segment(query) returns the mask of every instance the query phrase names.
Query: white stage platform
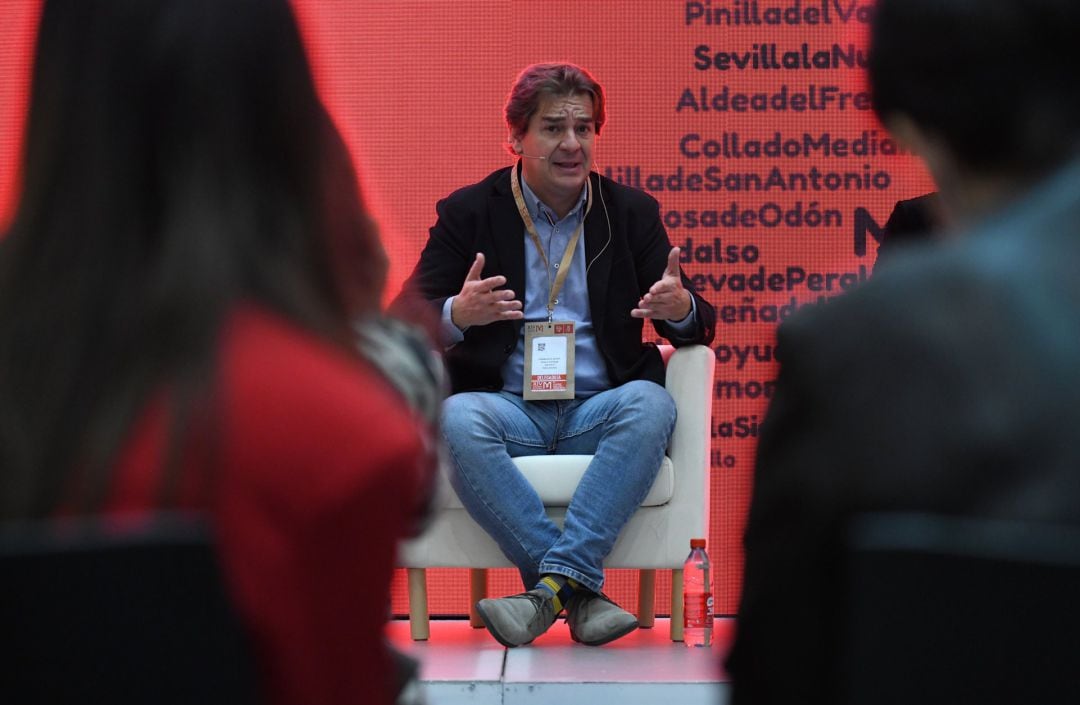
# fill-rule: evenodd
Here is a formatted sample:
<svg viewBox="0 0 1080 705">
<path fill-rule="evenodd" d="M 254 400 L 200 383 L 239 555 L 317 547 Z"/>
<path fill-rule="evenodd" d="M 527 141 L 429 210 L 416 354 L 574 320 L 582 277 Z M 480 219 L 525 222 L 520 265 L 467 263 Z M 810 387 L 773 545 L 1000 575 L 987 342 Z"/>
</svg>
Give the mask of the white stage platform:
<svg viewBox="0 0 1080 705">
<path fill-rule="evenodd" d="M 392 620 L 387 630 L 394 645 L 421 661 L 421 676 L 429 705 L 547 705 L 558 702 L 592 705 L 726 705 L 728 692 L 720 662 L 729 645 L 733 627 L 732 620 L 717 620 L 715 644 L 710 648 L 691 649 L 669 640 L 667 619 L 657 619 L 655 627 L 638 631 L 603 647 L 586 647 L 573 642 L 564 621 L 560 619 L 549 632 L 528 646 L 506 650 L 482 629 L 472 629 L 466 620 L 432 620 L 430 641 L 414 642 L 410 639 L 407 620 Z"/>
</svg>

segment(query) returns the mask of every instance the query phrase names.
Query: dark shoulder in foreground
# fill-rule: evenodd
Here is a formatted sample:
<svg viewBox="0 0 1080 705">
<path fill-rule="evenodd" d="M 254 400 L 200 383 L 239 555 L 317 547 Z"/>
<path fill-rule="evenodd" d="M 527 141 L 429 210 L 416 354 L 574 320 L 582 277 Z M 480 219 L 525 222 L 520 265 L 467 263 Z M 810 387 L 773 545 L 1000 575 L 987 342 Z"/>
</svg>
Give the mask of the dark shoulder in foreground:
<svg viewBox="0 0 1080 705">
<path fill-rule="evenodd" d="M 868 337 L 880 328 L 894 335 L 904 331 L 915 334 L 934 324 L 956 323 L 978 312 L 998 307 L 999 314 L 1024 315 L 1023 308 L 1054 301 L 1075 301 L 1080 288 L 1080 190 L 1080 163 L 1054 176 L 1013 205 L 964 232 L 932 246 L 896 253 L 890 264 L 857 289 L 826 304 L 801 310 L 781 327 L 793 333 L 822 326 L 843 328 L 856 320 Z"/>
</svg>

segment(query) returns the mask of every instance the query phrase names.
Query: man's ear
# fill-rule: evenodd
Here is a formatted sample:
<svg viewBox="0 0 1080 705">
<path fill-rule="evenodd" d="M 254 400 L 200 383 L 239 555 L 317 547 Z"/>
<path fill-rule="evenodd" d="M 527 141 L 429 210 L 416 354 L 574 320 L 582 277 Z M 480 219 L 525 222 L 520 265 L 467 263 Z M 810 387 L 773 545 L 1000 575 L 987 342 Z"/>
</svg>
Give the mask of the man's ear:
<svg viewBox="0 0 1080 705">
<path fill-rule="evenodd" d="M 508 142 L 509 142 L 513 151 L 517 154 L 522 154 L 523 150 L 521 143 L 521 136 L 517 134 L 511 134 L 508 138 Z"/>
<path fill-rule="evenodd" d="M 960 169 L 952 149 L 939 135 L 923 128 L 906 114 L 895 114 L 885 119 L 884 126 L 900 146 L 909 150 L 923 161 L 935 182 L 939 187 L 954 180 Z"/>
<path fill-rule="evenodd" d="M 926 134 L 910 117 L 904 114 L 894 114 L 884 120 L 884 125 L 892 137 L 898 142 L 900 146 L 911 151 L 921 157 L 928 140 Z"/>
<path fill-rule="evenodd" d="M 884 121 L 885 127 L 898 143 L 919 157 L 924 164 L 939 192 L 939 218 L 943 224 L 954 223 L 970 210 L 971 193 L 978 193 L 977 176 L 963 166 L 946 140 L 934 132 L 923 128 L 908 116 L 901 114 L 892 116 Z"/>
</svg>

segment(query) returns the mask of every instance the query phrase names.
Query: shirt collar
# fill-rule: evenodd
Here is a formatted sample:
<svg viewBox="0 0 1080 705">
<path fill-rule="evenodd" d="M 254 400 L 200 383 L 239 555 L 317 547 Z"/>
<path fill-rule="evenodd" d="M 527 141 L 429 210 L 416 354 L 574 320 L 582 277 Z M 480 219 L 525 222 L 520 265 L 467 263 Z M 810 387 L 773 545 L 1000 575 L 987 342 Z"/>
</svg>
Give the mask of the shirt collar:
<svg viewBox="0 0 1080 705">
<path fill-rule="evenodd" d="M 541 218 L 546 222 L 548 218 L 546 214 L 550 214 L 550 218 L 552 222 L 558 222 L 559 219 L 556 213 L 550 207 L 543 203 L 531 189 L 524 178 L 521 178 L 522 191 L 528 211 L 535 221 L 540 222 Z M 587 200 L 587 188 L 588 184 L 584 184 L 577 203 L 573 209 L 569 212 L 567 217 L 572 216 L 577 216 L 581 211 Z"/>
</svg>

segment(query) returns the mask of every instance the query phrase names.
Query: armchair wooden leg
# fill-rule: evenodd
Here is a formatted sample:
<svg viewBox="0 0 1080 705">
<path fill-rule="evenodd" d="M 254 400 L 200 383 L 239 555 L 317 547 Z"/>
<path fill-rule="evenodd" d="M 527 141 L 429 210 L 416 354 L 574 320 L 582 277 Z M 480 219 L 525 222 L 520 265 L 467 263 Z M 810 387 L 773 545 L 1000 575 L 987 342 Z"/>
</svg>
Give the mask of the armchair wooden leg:
<svg viewBox="0 0 1080 705">
<path fill-rule="evenodd" d="M 640 628 L 653 628 L 655 620 L 655 589 L 656 569 L 640 569 L 639 574 L 639 586 L 638 619 Z"/>
<path fill-rule="evenodd" d="M 683 588 L 683 569 L 672 569 L 670 637 L 672 641 L 683 641 L 684 606 L 682 598 Z"/>
<path fill-rule="evenodd" d="M 407 568 L 407 576 L 409 603 L 410 632 L 413 641 L 429 640 L 430 630 L 426 583 L 426 570 L 422 568 Z"/>
<path fill-rule="evenodd" d="M 474 628 L 484 628 L 484 624 L 477 611 L 475 606 L 478 601 L 486 597 L 487 593 L 487 570 L 483 568 L 478 569 L 469 569 L 469 619 L 470 625 Z"/>
</svg>

